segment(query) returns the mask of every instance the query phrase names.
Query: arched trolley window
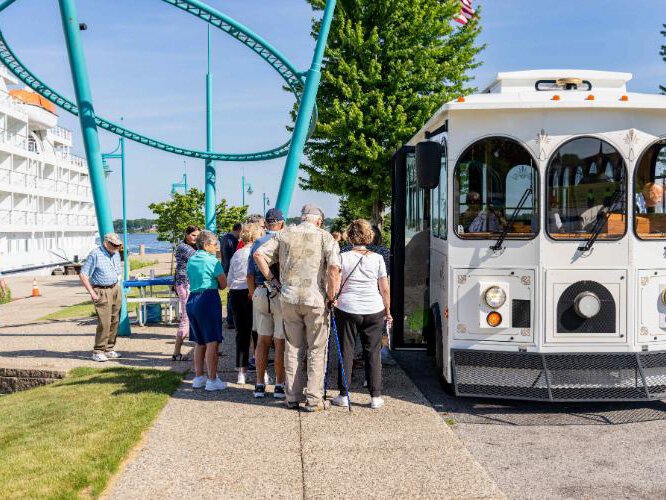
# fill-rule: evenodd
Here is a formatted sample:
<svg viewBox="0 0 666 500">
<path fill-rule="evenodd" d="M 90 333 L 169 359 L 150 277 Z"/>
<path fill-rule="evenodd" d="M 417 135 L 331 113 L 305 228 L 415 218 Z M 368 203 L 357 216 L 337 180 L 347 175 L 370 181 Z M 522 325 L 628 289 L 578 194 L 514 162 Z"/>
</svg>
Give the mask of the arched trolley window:
<svg viewBox="0 0 666 500">
<path fill-rule="evenodd" d="M 517 142 L 511 139 L 500 137 L 490 137 L 478 141 L 463 152 L 456 165 L 454 177 L 454 216 L 453 226 L 458 237 L 465 239 L 495 239 L 507 228 L 506 239 L 530 239 L 535 237 L 539 230 L 538 196 L 539 190 L 539 176 L 535 161 L 527 150 Z"/>
<path fill-rule="evenodd" d="M 587 240 L 595 236 L 600 240 L 616 240 L 622 238 L 626 232 L 627 223 L 626 210 L 626 197 L 627 189 L 626 166 L 620 153 L 610 144 L 600 139 L 589 137 L 582 137 L 567 142 L 553 153 L 547 172 L 547 210 L 546 223 L 548 235 L 555 240 Z"/>
<path fill-rule="evenodd" d="M 642 155 L 638 162 L 635 170 L 634 197 L 634 225 L 636 236 L 641 239 L 648 240 L 666 239 L 666 198 L 664 194 L 666 187 L 666 140 L 661 140 L 648 148 Z"/>
</svg>

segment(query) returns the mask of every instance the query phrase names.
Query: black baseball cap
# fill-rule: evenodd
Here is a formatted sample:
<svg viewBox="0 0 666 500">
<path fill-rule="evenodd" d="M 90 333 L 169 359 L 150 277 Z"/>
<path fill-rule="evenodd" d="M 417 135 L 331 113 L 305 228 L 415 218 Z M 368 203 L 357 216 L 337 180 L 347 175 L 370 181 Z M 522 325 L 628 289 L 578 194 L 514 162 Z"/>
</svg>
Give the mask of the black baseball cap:
<svg viewBox="0 0 666 500">
<path fill-rule="evenodd" d="M 265 217 L 266 221 L 269 222 L 276 222 L 283 221 L 284 219 L 283 215 L 281 210 L 277 208 L 271 208 L 266 212 Z"/>
</svg>

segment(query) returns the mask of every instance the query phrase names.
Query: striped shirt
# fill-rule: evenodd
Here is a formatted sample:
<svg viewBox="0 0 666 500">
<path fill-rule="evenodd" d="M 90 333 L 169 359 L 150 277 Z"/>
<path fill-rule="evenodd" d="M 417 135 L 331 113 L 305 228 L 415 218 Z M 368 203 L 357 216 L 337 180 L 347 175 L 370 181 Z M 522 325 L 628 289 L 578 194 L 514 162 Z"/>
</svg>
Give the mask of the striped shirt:
<svg viewBox="0 0 666 500">
<path fill-rule="evenodd" d="M 90 281 L 93 286 L 110 286 L 118 283 L 120 272 L 120 257 L 118 252 L 111 254 L 102 244 L 100 246 L 91 251 L 81 268 L 80 274 L 84 275 L 89 277 Z"/>
<path fill-rule="evenodd" d="M 181 242 L 176 249 L 175 256 L 176 265 L 174 277 L 175 284 L 180 285 L 186 285 L 190 283 L 187 276 L 187 264 L 190 258 L 195 254 L 196 250 L 188 244 Z"/>
</svg>

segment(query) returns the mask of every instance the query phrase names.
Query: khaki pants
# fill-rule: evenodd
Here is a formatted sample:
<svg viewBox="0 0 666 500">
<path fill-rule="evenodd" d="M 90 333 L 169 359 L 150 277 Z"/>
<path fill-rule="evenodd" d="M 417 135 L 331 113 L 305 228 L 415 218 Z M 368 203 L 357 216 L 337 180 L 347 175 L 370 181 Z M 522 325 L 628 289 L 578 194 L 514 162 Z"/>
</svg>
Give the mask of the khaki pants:
<svg viewBox="0 0 666 500">
<path fill-rule="evenodd" d="M 95 339 L 94 352 L 101 353 L 113 350 L 116 342 L 117 337 L 122 298 L 120 286 L 118 284 L 111 288 L 103 288 L 93 287 L 99 298 L 94 304 L 98 318 L 98 322 Z"/>
<path fill-rule="evenodd" d="M 326 311 L 324 307 L 314 307 L 302 305 L 295 305 L 282 301 L 282 311 L 285 328 L 286 343 L 285 350 L 285 366 L 286 378 L 285 389 L 287 402 L 299 402 L 303 395 L 304 388 L 308 405 L 316 405 L 321 402 L 323 395 L 323 384 L 325 364 L 325 352 L 328 336 Z"/>
</svg>

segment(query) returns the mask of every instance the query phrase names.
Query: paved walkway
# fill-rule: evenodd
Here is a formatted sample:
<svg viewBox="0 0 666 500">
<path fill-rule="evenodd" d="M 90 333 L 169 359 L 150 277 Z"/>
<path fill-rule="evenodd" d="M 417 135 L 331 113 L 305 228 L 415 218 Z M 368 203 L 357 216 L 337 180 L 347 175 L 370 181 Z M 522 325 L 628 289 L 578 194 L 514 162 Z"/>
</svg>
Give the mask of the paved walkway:
<svg viewBox="0 0 666 500">
<path fill-rule="evenodd" d="M 252 386 L 231 384 L 226 391 L 212 394 L 192 389 L 189 378 L 169 402 L 148 434 L 143 447 L 127 465 L 107 493 L 108 497 L 121 499 L 199 498 L 503 498 L 503 494 L 399 367 L 385 367 L 384 377 L 386 406 L 380 410 L 369 409 L 370 398 L 361 387 L 361 379 L 355 376 L 354 407 L 352 414 L 341 408 L 314 414 L 285 409 L 282 403 L 268 397 L 263 401 L 252 398 Z M 221 366 L 223 380 L 236 380 L 232 365 L 233 341 L 233 334 L 227 336 Z"/>
<path fill-rule="evenodd" d="M 231 384 L 225 392 L 212 394 L 191 388 L 190 376 L 169 401 L 142 443 L 106 491 L 109 498 L 258 498 L 326 498 L 343 497 L 366 498 L 503 498 L 503 493 L 398 366 L 386 367 L 384 375 L 386 407 L 377 411 L 369 409 L 369 396 L 361 387 L 360 374 L 355 373 L 354 410 L 352 414 L 339 408 L 316 414 L 287 410 L 282 403 L 270 398 L 259 402 L 252 397 L 252 386 Z M 66 370 L 79 366 L 101 366 L 89 359 L 95 328 L 94 318 L 56 322 L 34 321 L 55 308 L 80 302 L 86 299 L 75 276 L 40 280 L 43 297 L 16 301 L 0 307 L 0 367 Z M 134 327 L 131 339 L 119 339 L 117 348 L 125 357 L 104 366 L 122 365 L 187 370 L 190 363 L 173 363 L 170 358 L 176 326 Z M 234 333 L 226 334 L 220 366 L 224 380 L 236 380 L 233 368 Z"/>
</svg>

